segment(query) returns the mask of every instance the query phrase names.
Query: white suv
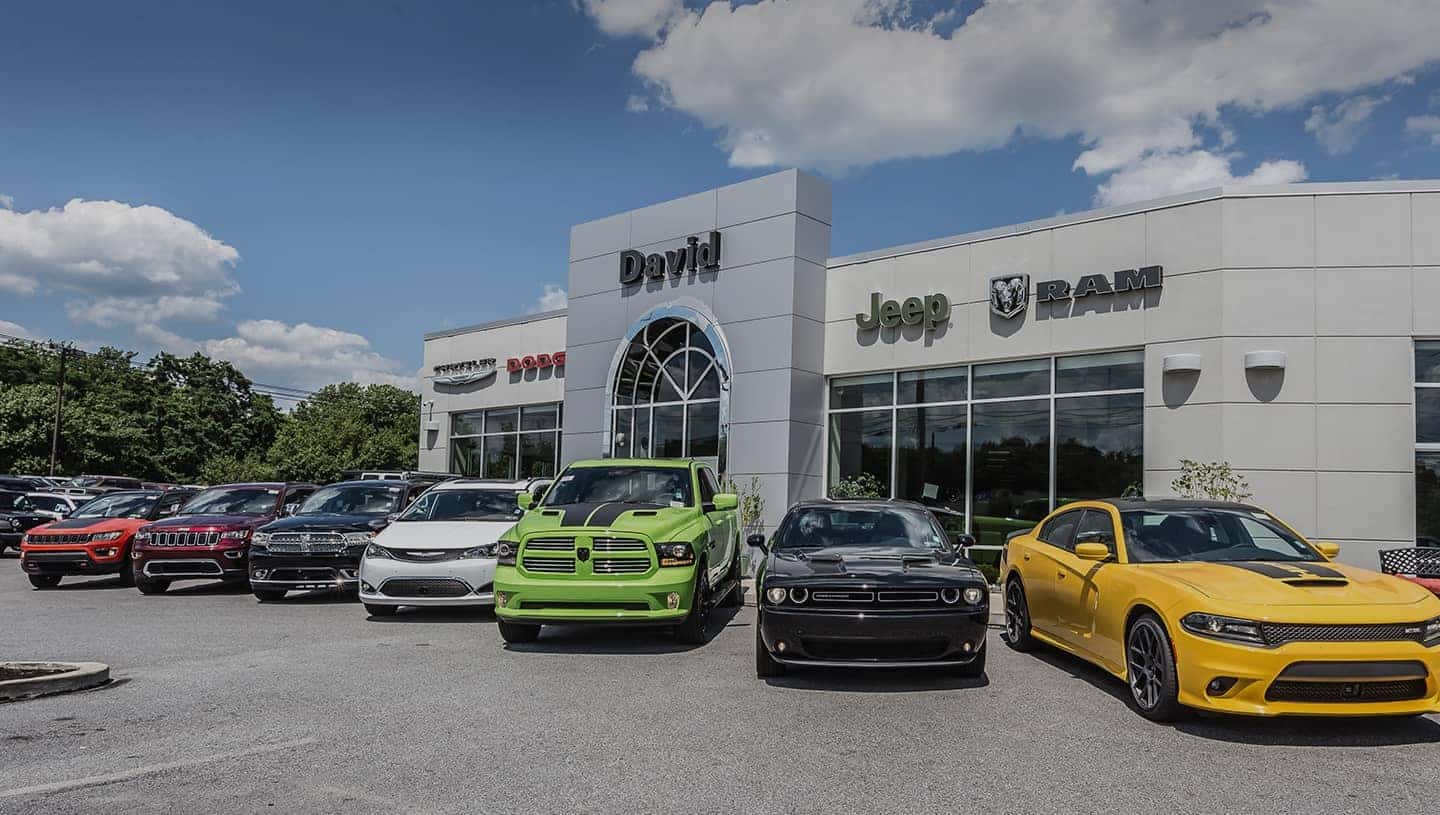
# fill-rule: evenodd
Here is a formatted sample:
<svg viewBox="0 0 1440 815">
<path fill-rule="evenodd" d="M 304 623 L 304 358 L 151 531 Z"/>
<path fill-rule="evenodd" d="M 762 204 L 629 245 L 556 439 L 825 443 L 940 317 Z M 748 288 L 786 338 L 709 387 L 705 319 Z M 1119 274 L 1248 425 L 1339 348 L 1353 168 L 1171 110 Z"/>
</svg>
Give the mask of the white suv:
<svg viewBox="0 0 1440 815">
<path fill-rule="evenodd" d="M 435 485 L 420 496 L 366 548 L 359 570 L 360 599 L 371 616 L 391 616 L 402 606 L 449 606 L 494 605 L 493 582 L 496 564 L 494 550 L 497 539 L 519 519 L 518 494 L 529 492 L 538 499 L 551 483 L 550 479 L 511 480 L 457 479 Z"/>
</svg>

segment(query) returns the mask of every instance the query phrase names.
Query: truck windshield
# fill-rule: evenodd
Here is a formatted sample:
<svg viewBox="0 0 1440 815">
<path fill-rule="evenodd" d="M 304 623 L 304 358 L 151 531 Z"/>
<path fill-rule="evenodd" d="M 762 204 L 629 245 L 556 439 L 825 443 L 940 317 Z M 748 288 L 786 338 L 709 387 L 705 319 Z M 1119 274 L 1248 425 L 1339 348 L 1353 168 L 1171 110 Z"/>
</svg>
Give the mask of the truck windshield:
<svg viewBox="0 0 1440 815">
<path fill-rule="evenodd" d="M 405 488 L 398 486 L 363 485 L 337 485 L 323 488 L 317 491 L 301 505 L 296 514 L 386 515 L 397 510 Z"/>
<path fill-rule="evenodd" d="M 649 504 L 661 506 L 693 506 L 693 497 L 690 470 L 686 468 L 668 467 L 587 466 L 571 468 L 559 478 L 547 493 L 541 506 L 559 506 L 573 504 L 610 502 Z"/>
<path fill-rule="evenodd" d="M 160 493 L 116 493 L 94 499 L 78 507 L 71 517 L 82 518 L 144 518 L 148 517 L 158 498 Z"/>
<path fill-rule="evenodd" d="M 244 486 L 209 488 L 193 497 L 178 515 L 222 514 L 265 515 L 274 511 L 281 491 L 274 487 Z"/>
<path fill-rule="evenodd" d="M 428 491 L 413 503 L 398 520 L 403 522 L 414 521 L 512 521 L 521 514 L 517 501 L 518 492 L 514 490 L 488 489 L 447 489 Z"/>
</svg>

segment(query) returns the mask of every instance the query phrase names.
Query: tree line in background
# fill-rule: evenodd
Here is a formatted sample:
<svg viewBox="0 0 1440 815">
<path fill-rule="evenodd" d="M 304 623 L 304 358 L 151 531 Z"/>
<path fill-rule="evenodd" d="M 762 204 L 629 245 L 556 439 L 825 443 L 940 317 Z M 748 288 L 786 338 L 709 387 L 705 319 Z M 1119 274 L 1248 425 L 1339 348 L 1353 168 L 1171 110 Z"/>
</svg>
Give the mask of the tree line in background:
<svg viewBox="0 0 1440 815">
<path fill-rule="evenodd" d="M 185 358 L 161 352 L 144 364 L 136 364 L 135 353 L 107 347 L 91 353 L 71 351 L 66 356 L 64 403 L 56 473 L 125 475 L 152 481 L 213 484 L 242 480 L 334 481 L 347 469 L 414 469 L 420 418 L 417 394 L 393 386 L 347 383 L 324 386 L 287 413 L 277 408 L 271 396 L 252 390 L 252 382 L 230 363 L 197 353 Z M 0 472 L 43 474 L 48 473 L 61 353 L 47 346 L 18 341 L 0 345 Z"/>
</svg>

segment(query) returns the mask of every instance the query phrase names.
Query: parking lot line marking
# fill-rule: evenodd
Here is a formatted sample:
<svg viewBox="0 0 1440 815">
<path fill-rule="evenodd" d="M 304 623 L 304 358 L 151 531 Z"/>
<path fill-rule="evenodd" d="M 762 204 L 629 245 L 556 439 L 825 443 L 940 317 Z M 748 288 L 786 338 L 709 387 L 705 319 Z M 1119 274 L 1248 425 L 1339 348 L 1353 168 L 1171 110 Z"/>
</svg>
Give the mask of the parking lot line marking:
<svg viewBox="0 0 1440 815">
<path fill-rule="evenodd" d="M 84 788 L 115 784 L 169 771 L 211 763 L 301 747 L 319 741 L 314 736 L 289 741 L 256 746 L 243 750 L 139 767 L 120 772 L 72 780 L 30 786 L 0 791 L 0 799 L 50 794 Z"/>
</svg>

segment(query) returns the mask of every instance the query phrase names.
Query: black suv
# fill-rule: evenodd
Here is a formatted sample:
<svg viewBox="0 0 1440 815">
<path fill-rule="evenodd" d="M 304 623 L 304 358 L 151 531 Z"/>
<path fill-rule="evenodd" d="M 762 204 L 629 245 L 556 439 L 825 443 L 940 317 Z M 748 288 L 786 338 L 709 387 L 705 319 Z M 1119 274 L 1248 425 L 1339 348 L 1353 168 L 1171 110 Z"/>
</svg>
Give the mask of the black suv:
<svg viewBox="0 0 1440 815">
<path fill-rule="evenodd" d="M 26 492 L 0 489 L 0 554 L 9 546 L 18 549 L 25 533 L 34 527 L 54 521 L 55 516 L 38 513 L 28 498 Z"/>
<path fill-rule="evenodd" d="M 261 601 L 281 600 L 289 591 L 330 589 L 357 594 L 359 562 L 370 540 L 433 483 L 411 481 L 370 479 L 335 483 L 318 489 L 290 516 L 278 519 L 259 528 L 252 538 L 249 559 L 249 579 L 253 594 Z"/>
</svg>

